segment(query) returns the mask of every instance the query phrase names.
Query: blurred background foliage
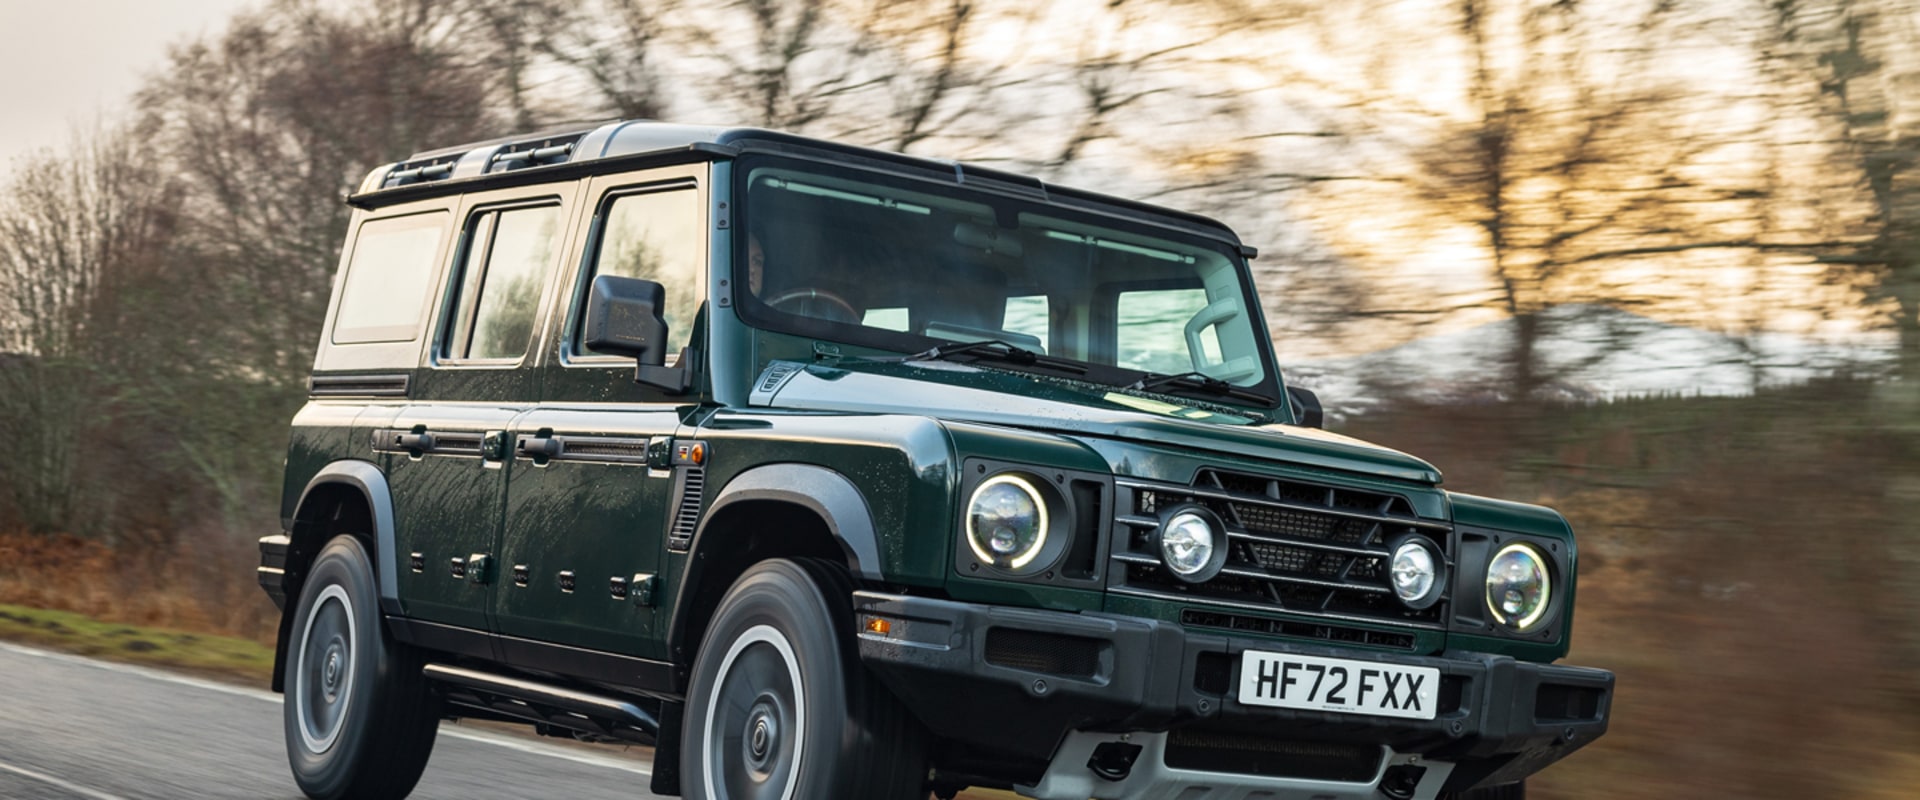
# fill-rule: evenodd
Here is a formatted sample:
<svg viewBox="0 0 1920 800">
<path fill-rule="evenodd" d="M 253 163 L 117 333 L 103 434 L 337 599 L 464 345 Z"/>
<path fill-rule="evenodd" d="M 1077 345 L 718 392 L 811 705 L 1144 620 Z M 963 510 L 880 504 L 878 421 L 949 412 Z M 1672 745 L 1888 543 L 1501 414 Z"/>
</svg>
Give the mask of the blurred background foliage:
<svg viewBox="0 0 1920 800">
<path fill-rule="evenodd" d="M 234 18 L 222 33 L 177 45 L 123 112 L 11 167 L 0 200 L 0 532 L 0 599 L 252 636 L 270 636 L 269 605 L 251 586 L 252 538 L 275 529 L 286 420 L 299 407 L 348 212 L 341 199 L 371 167 L 417 151 L 575 120 L 635 117 L 767 126 L 923 155 L 964 159 L 1220 216 L 1264 251 L 1254 264 L 1281 359 L 1336 412 L 1334 427 L 1433 459 L 1454 489 L 1558 506 L 1583 537 L 1579 624 L 1572 661 L 1620 671 L 1614 733 L 1536 782 L 1540 797 L 1910 797 L 1920 774 L 1920 368 L 1920 11 L 1913 0 L 1394 0 L 1324 4 L 1280 0 L 275 0 Z"/>
</svg>

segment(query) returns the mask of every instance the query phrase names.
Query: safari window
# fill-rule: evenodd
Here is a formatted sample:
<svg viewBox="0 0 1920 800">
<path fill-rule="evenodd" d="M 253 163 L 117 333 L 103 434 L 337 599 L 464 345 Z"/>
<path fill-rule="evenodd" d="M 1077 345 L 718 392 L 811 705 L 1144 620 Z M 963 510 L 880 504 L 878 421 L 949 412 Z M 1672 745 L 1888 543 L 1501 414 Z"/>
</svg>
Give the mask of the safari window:
<svg viewBox="0 0 1920 800">
<path fill-rule="evenodd" d="M 346 274 L 332 339 L 335 344 L 416 341 L 435 271 L 435 258 L 446 222 L 446 214 L 432 213 L 366 221 L 361 227 Z"/>
<path fill-rule="evenodd" d="M 449 360 L 517 360 L 526 354 L 532 337 L 547 269 L 553 264 L 562 218 L 558 205 L 490 210 L 474 215 L 468 226 L 452 307 L 452 319 L 440 355 Z"/>
</svg>

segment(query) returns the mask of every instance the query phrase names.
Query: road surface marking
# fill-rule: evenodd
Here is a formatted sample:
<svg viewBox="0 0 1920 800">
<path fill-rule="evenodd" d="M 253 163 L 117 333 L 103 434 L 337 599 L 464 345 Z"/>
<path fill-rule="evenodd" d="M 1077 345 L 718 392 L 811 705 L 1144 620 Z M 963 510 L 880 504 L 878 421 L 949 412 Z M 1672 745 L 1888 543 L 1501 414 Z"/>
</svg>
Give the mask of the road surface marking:
<svg viewBox="0 0 1920 800">
<path fill-rule="evenodd" d="M 118 796 L 105 793 L 74 784 L 56 777 L 0 762 L 0 771 L 9 772 L 56 787 L 70 793 L 94 800 L 126 800 Z"/>
<path fill-rule="evenodd" d="M 178 675 L 155 669 L 102 661 L 79 656 L 0 642 L 0 651 L 88 667 L 278 704 L 282 702 L 281 696 L 268 691 L 239 687 Z M 579 752 L 567 748 L 490 732 L 461 729 L 450 723 L 442 723 L 440 735 L 567 761 L 651 776 L 651 760 L 628 760 L 587 752 Z M 94 793 L 86 795 L 97 800 L 121 800 L 108 795 Z M 53 782 L 53 779 L 21 772 L 25 775 Z"/>
</svg>

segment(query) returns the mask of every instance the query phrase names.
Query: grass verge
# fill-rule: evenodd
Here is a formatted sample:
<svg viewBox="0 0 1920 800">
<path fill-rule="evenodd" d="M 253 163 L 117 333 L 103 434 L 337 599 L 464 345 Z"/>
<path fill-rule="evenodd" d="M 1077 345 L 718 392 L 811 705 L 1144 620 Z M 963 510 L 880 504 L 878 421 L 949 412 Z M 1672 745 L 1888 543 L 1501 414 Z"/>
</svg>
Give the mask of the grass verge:
<svg viewBox="0 0 1920 800">
<path fill-rule="evenodd" d="M 211 678 L 260 687 L 267 685 L 273 665 L 273 649 L 253 640 L 99 621 L 76 613 L 0 604 L 0 639 L 107 660 L 179 670 Z"/>
</svg>

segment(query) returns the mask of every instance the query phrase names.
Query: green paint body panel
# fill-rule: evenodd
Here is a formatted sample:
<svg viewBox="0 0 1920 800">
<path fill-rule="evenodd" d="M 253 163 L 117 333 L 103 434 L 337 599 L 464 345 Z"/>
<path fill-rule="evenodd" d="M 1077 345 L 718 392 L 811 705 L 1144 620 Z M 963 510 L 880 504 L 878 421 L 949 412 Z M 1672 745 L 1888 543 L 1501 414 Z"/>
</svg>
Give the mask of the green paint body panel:
<svg viewBox="0 0 1920 800">
<path fill-rule="evenodd" d="M 832 414 L 723 409 L 704 421 L 695 435 L 709 446 L 707 477 L 711 497 L 742 472 L 762 465 L 797 464 L 819 466 L 848 479 L 864 498 L 879 546 L 880 565 L 889 581 L 934 588 L 945 582 L 955 482 L 953 448 L 944 429 L 933 419 L 904 415 Z M 666 595 L 675 596 L 677 586 L 669 585 Z"/>
<path fill-rule="evenodd" d="M 1098 578 L 1075 585 L 1046 576 L 1011 577 L 966 568 L 964 468 L 972 460 L 1102 477 L 1107 492 L 1127 479 L 1188 487 L 1206 469 L 1401 498 L 1421 522 L 1544 543 L 1558 557 L 1557 618 L 1546 639 L 1485 629 L 1481 592 L 1456 584 L 1445 631 L 1344 620 L 1354 630 L 1410 634 L 1415 652 L 1476 651 L 1547 662 L 1565 655 L 1571 629 L 1576 551 L 1564 517 L 1548 509 L 1445 492 L 1439 470 L 1418 457 L 1292 423 L 1293 411 L 1243 400 L 1205 400 L 1096 382 L 1068 373 L 978 360 L 901 362 L 902 354 L 749 325 L 733 298 L 746 270 L 737 265 L 743 203 L 729 155 L 715 152 L 661 160 L 662 174 L 696 187 L 705 205 L 704 297 L 681 368 L 691 387 L 678 393 L 635 383 L 632 363 L 577 357 L 572 350 L 601 183 L 589 173 L 525 193 L 573 197 L 528 353 L 521 363 L 455 366 L 436 363 L 431 346 L 444 319 L 424 319 L 415 343 L 386 343 L 359 352 L 323 336 L 315 377 L 381 376 L 407 380 L 404 396 L 315 397 L 291 424 L 282 514 L 290 524 L 307 483 L 337 461 L 375 464 L 392 488 L 398 564 L 420 552 L 424 567 L 398 575 L 399 604 L 410 617 L 514 637 L 640 658 L 691 661 L 692 652 L 669 652 L 669 635 L 698 553 L 668 546 L 683 501 L 702 521 L 733 480 L 769 465 L 803 465 L 828 471 L 854 487 L 870 520 L 879 581 L 893 590 L 984 604 L 1136 616 L 1178 624 L 1185 608 L 1222 609 L 1217 605 L 1106 592 L 1113 566 L 1101 559 Z M 586 449 L 705 443 L 704 493 L 682 498 L 687 466 L 606 458 L 485 457 L 477 453 L 417 454 L 372 447 L 374 430 L 504 436 L 508 447 L 559 436 Z M 1073 195 L 1076 214 L 1109 213 L 1115 221 L 1238 242 L 1218 224 L 1122 204 L 1100 212 L 1098 197 Z M 383 215 L 466 208 L 469 201 L 420 189 L 404 194 L 424 198 L 388 209 L 369 199 L 353 223 Z M 438 253 L 435 288 L 445 317 L 457 232 L 450 230 Z M 612 580 L 656 575 L 653 605 L 613 596 Z M 483 582 L 451 576 L 450 562 L 476 554 L 490 555 L 493 569 Z M 1245 617 L 1314 623 L 1313 615 L 1243 607 Z M 649 167 L 629 158 L 622 168 L 643 179 Z M 1113 508 L 1093 535 L 1113 537 Z M 562 571 L 573 573 L 574 590 L 561 590 Z M 526 586 L 511 579 L 516 566 L 526 567 Z M 1280 642 L 1285 637 L 1235 633 Z"/>
</svg>

